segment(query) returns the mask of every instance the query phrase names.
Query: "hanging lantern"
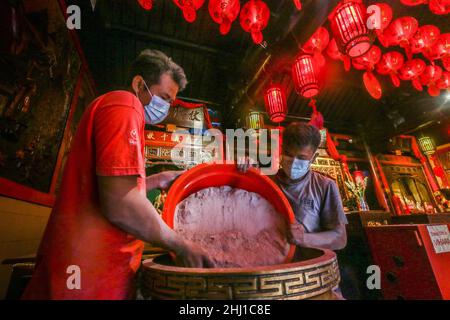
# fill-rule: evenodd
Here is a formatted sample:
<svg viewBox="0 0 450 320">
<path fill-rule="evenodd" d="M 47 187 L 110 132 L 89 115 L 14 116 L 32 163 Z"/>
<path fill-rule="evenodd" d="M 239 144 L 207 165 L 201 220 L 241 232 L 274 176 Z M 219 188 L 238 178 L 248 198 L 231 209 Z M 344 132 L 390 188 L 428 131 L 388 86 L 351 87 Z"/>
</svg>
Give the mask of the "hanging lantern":
<svg viewBox="0 0 450 320">
<path fill-rule="evenodd" d="M 346 2 L 339 5 L 331 15 L 330 18 L 332 32 L 342 53 L 348 55 L 352 58 L 360 56 L 367 52 L 371 46 L 371 39 L 369 35 L 369 31 L 366 25 L 366 9 L 362 3 L 354 2 Z"/>
<path fill-rule="evenodd" d="M 295 86 L 297 93 L 301 95 L 306 98 L 311 98 L 317 95 L 319 91 L 318 70 L 313 58 L 311 55 L 304 54 L 304 55 L 298 55 L 292 67 L 292 76 Z"/>
<path fill-rule="evenodd" d="M 444 33 L 446 34 L 441 34 L 437 40 L 431 48 L 430 52 L 427 54 L 427 58 L 431 60 L 444 59 L 442 58 L 450 57 L 450 33 Z"/>
<path fill-rule="evenodd" d="M 413 86 L 419 91 L 420 91 L 424 90 L 418 78 L 425 71 L 426 65 L 424 61 L 420 59 L 414 59 L 406 62 L 399 70 L 398 74 L 401 80 L 408 81 L 412 81 Z"/>
<path fill-rule="evenodd" d="M 419 137 L 418 141 L 421 149 L 424 154 L 429 155 L 433 154 L 435 151 L 435 146 L 433 141 L 430 137 L 426 136 L 424 136 L 420 138 Z"/>
<path fill-rule="evenodd" d="M 450 56 L 447 58 L 442 58 L 442 63 L 445 69 L 450 72 Z"/>
<path fill-rule="evenodd" d="M 425 4 L 429 1 L 427 0 L 400 0 L 402 4 L 409 6 L 415 6 L 423 4 Z"/>
<path fill-rule="evenodd" d="M 173 0 L 174 3 L 183 11 L 183 15 L 186 21 L 190 23 L 194 22 L 195 21 L 197 16 L 197 12 L 203 5 L 205 1 L 206 0 Z"/>
<path fill-rule="evenodd" d="M 249 113 L 246 120 L 247 120 L 247 128 L 252 128 L 250 129 L 258 130 L 264 128 L 264 118 L 262 113 L 254 111 L 253 111 Z"/>
<path fill-rule="evenodd" d="M 439 96 L 440 92 L 440 88 L 437 86 L 437 82 L 441 79 L 442 74 L 442 70 L 443 69 L 438 66 L 434 65 L 431 65 L 426 67 L 424 71 L 420 76 L 420 81 L 423 86 L 428 86 L 428 93 L 432 96 Z"/>
<path fill-rule="evenodd" d="M 444 71 L 443 70 L 441 78 L 439 80 L 436 84 L 438 88 L 443 90 L 450 89 L 450 72 Z"/>
<path fill-rule="evenodd" d="M 335 39 L 333 38 L 330 42 L 327 48 L 327 53 L 329 57 L 335 60 L 340 60 L 344 62 L 344 70 L 349 71 L 351 67 L 351 59 L 347 56 L 341 53 L 339 50 Z"/>
<path fill-rule="evenodd" d="M 363 75 L 363 81 L 366 88 L 370 95 L 375 99 L 380 99 L 382 95 L 382 91 L 381 86 L 378 80 L 373 73 L 376 64 L 380 61 L 381 57 L 381 52 L 380 48 L 375 45 L 373 45 L 368 52 L 363 55 L 352 60 L 354 68 L 360 70 L 366 70 Z"/>
<path fill-rule="evenodd" d="M 302 49 L 305 53 L 312 54 L 320 67 L 324 66 L 326 61 L 324 56 L 322 55 L 322 51 L 328 46 L 329 42 L 329 34 L 326 28 L 322 27 L 319 27 L 305 44 Z"/>
<path fill-rule="evenodd" d="M 434 14 L 441 15 L 449 14 L 450 12 L 450 1 L 446 0 L 430 0 L 429 3 L 429 7 L 430 9 Z"/>
<path fill-rule="evenodd" d="M 287 113 L 287 106 L 286 97 L 283 88 L 278 84 L 271 84 L 268 88 L 265 93 L 265 103 L 266 109 L 269 115 L 270 120 L 273 122 L 278 123 L 282 122 L 285 118 Z"/>
<path fill-rule="evenodd" d="M 387 27 L 383 34 L 383 37 L 389 46 L 396 46 L 398 45 L 404 49 L 409 60 L 412 56 L 410 45 L 410 41 L 418 29 L 418 21 L 414 18 L 409 16 L 407 17 L 402 17 L 395 20 Z"/>
<path fill-rule="evenodd" d="M 411 52 L 414 54 L 418 53 L 422 53 L 428 57 L 432 47 L 438 39 L 440 35 L 440 29 L 433 25 L 425 25 L 420 27 L 416 33 L 411 40 Z"/>
<path fill-rule="evenodd" d="M 214 21 L 220 25 L 220 33 L 223 35 L 227 34 L 230 30 L 232 22 L 238 17 L 240 8 L 240 0 L 210 0 L 208 8 L 211 16 Z"/>
<path fill-rule="evenodd" d="M 153 0 L 138 0 L 139 5 L 144 9 L 148 11 L 152 9 L 153 5 Z"/>
<path fill-rule="evenodd" d="M 266 3 L 260 0 L 249 0 L 243 7 L 240 14 L 240 23 L 245 32 L 251 33 L 252 38 L 255 44 L 259 44 L 263 41 L 263 37 L 262 30 L 264 30 L 268 23 L 270 16 L 270 11 Z"/>
<path fill-rule="evenodd" d="M 397 75 L 399 69 L 403 66 L 404 62 L 404 58 L 402 54 L 398 52 L 392 51 L 394 52 L 388 52 L 383 55 L 381 59 L 377 64 L 376 69 L 379 74 L 385 75 L 389 75 L 391 78 L 391 80 L 395 87 L 400 87 L 400 81 Z"/>
<path fill-rule="evenodd" d="M 293 0 L 294 4 L 297 9 L 297 10 L 301 10 L 302 8 L 302 4 L 300 0 Z"/>
<path fill-rule="evenodd" d="M 393 11 L 391 6 L 385 3 L 374 3 L 376 4 L 372 5 L 367 9 L 370 16 L 368 20 L 368 25 L 371 25 L 375 30 L 375 32 L 378 36 L 382 34 L 383 32 L 389 25 L 392 20 L 393 16 Z M 379 15 L 372 11 L 373 6 L 377 6 L 379 9 Z M 379 19 L 379 21 L 376 20 Z"/>
</svg>

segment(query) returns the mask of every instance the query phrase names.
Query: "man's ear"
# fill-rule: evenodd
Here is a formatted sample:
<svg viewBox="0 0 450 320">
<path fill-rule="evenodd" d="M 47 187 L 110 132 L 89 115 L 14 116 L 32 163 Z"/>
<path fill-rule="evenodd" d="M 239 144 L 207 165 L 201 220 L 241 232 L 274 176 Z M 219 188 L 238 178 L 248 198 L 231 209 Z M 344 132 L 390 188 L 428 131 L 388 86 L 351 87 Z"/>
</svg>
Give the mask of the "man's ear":
<svg viewBox="0 0 450 320">
<path fill-rule="evenodd" d="M 142 76 L 138 75 L 137 75 L 133 77 L 131 85 L 133 92 L 137 94 L 136 95 L 143 90 L 144 85 Z"/>
</svg>

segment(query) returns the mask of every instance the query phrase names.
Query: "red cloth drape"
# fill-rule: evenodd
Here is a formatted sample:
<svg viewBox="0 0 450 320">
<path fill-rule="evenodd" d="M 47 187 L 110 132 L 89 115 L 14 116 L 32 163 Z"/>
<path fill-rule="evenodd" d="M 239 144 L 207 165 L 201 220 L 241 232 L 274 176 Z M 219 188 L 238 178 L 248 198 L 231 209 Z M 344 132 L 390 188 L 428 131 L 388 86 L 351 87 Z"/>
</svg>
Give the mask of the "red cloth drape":
<svg viewBox="0 0 450 320">
<path fill-rule="evenodd" d="M 191 103 L 178 99 L 177 99 L 173 102 L 172 107 L 181 107 L 189 109 L 194 109 L 202 107 L 203 109 L 204 117 L 207 129 L 211 129 L 212 127 L 212 123 L 210 119 L 208 110 L 205 104 L 199 103 Z"/>
</svg>

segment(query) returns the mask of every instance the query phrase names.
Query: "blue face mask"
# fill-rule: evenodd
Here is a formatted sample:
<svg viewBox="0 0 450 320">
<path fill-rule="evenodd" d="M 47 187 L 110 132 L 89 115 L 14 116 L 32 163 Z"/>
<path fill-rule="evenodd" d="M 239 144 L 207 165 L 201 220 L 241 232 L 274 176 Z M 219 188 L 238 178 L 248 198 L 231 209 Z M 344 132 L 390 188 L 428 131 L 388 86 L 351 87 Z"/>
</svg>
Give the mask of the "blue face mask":
<svg viewBox="0 0 450 320">
<path fill-rule="evenodd" d="M 302 160 L 300 159 L 283 156 L 282 163 L 282 167 L 287 176 L 292 179 L 295 180 L 299 179 L 303 177 L 307 174 L 310 169 L 311 161 L 307 160 Z"/>
<path fill-rule="evenodd" d="M 144 81 L 144 85 L 145 85 L 151 97 L 150 103 L 144 106 L 145 120 L 145 124 L 157 124 L 163 121 L 167 116 L 169 112 L 170 107 L 170 103 L 166 101 L 160 97 L 152 94 Z"/>
</svg>

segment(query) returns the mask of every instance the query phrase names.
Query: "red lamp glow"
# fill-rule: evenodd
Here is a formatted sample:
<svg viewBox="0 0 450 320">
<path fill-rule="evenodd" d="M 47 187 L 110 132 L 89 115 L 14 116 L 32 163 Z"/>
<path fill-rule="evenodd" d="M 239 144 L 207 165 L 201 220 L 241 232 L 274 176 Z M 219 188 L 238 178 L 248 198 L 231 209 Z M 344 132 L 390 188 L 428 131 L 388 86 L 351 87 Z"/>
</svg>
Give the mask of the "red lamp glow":
<svg viewBox="0 0 450 320">
<path fill-rule="evenodd" d="M 398 52 L 392 51 L 394 52 L 388 52 L 383 55 L 381 59 L 377 64 L 376 69 L 379 74 L 386 75 L 390 75 L 391 80 L 395 87 L 400 87 L 400 80 L 397 75 L 399 69 L 403 66 L 404 62 L 404 58 L 402 54 Z"/>
<path fill-rule="evenodd" d="M 292 67 L 292 76 L 295 86 L 297 93 L 301 95 L 306 98 L 311 98 L 317 95 L 319 91 L 318 77 L 317 72 L 318 74 L 317 66 L 312 56 L 305 54 L 297 56 L 294 63 Z"/>
<path fill-rule="evenodd" d="M 251 33 L 253 40 L 255 44 L 259 44 L 263 41 L 263 37 L 262 30 L 264 30 L 268 23 L 270 16 L 270 11 L 266 3 L 260 0 L 249 0 L 243 7 L 240 14 L 240 23 L 245 32 Z"/>
<path fill-rule="evenodd" d="M 294 4 L 297 9 L 297 10 L 301 10 L 302 8 L 302 4 L 300 0 L 293 0 Z"/>
<path fill-rule="evenodd" d="M 330 17 L 331 27 L 333 35 L 341 52 L 348 55 L 353 58 L 363 55 L 371 48 L 371 39 L 369 35 L 369 31 L 366 25 L 366 10 L 363 4 L 358 2 L 346 2 L 339 4 Z"/>
<path fill-rule="evenodd" d="M 269 115 L 270 120 L 273 122 L 280 123 L 285 119 L 287 112 L 287 106 L 285 93 L 281 85 L 277 84 L 271 84 L 267 89 L 265 95 L 265 103 L 266 109 Z"/>
<path fill-rule="evenodd" d="M 186 21 L 190 23 L 194 22 L 195 21 L 197 16 L 197 12 L 203 5 L 205 1 L 206 0 L 173 0 L 174 3 L 183 11 L 183 15 Z"/>
<path fill-rule="evenodd" d="M 148 11 L 152 9 L 153 5 L 153 0 L 138 0 L 139 5 L 144 9 Z"/>
<path fill-rule="evenodd" d="M 210 0 L 208 8 L 211 16 L 214 21 L 220 25 L 220 33 L 223 35 L 227 34 L 230 30 L 232 22 L 238 17 L 240 8 L 240 0 Z"/>
</svg>

